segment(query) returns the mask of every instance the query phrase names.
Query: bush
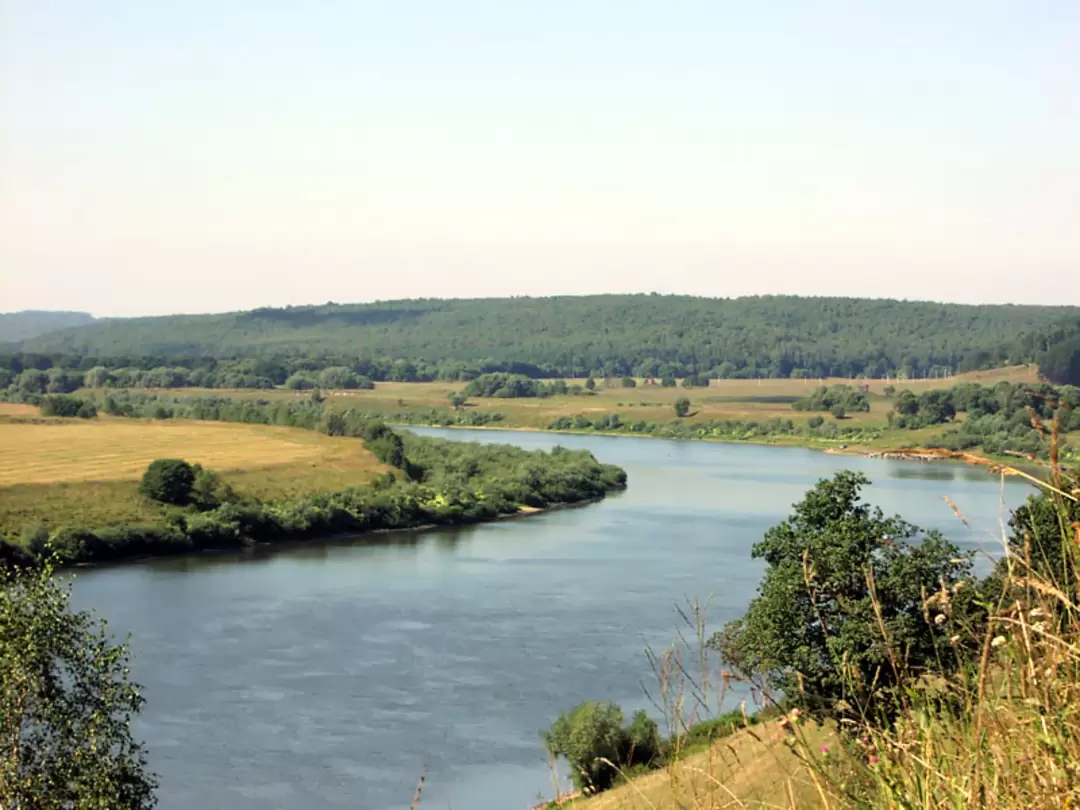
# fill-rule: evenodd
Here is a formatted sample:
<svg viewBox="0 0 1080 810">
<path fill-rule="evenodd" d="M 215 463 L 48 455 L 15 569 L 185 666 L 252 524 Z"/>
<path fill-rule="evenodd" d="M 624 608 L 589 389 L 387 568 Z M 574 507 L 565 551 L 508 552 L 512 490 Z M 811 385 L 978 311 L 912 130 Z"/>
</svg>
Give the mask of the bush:
<svg viewBox="0 0 1080 810">
<path fill-rule="evenodd" d="M 691 403 L 688 397 L 679 397 L 674 404 L 674 411 L 677 417 L 681 418 L 686 416 L 689 412 Z"/>
<path fill-rule="evenodd" d="M 97 409 L 93 402 L 76 397 L 60 394 L 47 396 L 42 399 L 40 407 L 42 416 L 76 417 L 87 419 L 95 418 L 97 414 Z"/>
<path fill-rule="evenodd" d="M 159 502 L 177 505 L 183 505 L 189 502 L 195 481 L 196 472 L 194 467 L 186 461 L 178 459 L 159 459 L 151 462 L 142 478 L 139 488 L 140 493 L 146 497 Z"/>
<path fill-rule="evenodd" d="M 623 728 L 624 714 L 617 704 L 588 701 L 559 717 L 548 732 L 542 734 L 545 747 L 554 756 L 564 756 L 570 765 L 572 781 L 577 788 L 596 793 L 609 788 L 617 778 L 619 768 L 653 764 L 657 760 L 660 744 L 657 726 L 642 710 L 635 714 L 629 727 Z"/>
</svg>

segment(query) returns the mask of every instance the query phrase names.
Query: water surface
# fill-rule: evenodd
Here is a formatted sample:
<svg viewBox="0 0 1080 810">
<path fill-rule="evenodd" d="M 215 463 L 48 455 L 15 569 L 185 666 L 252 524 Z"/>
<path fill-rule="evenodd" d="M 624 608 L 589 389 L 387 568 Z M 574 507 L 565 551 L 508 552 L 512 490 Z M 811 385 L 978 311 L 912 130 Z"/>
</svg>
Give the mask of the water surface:
<svg viewBox="0 0 1080 810">
<path fill-rule="evenodd" d="M 79 573 L 75 603 L 101 611 L 115 631 L 132 634 L 136 676 L 149 700 L 137 727 L 161 780 L 161 809 L 218 808 L 237 810 L 407 807 L 421 771 L 429 774 L 422 807 L 522 810 L 553 791 L 538 731 L 582 699 L 614 700 L 632 708 L 644 705 L 641 683 L 650 677 L 642 646 L 666 644 L 677 621 L 674 606 L 688 596 L 713 596 L 710 616 L 715 627 L 741 614 L 760 577 L 761 566 L 748 558 L 750 548 L 816 480 L 843 468 L 862 469 L 874 482 L 869 499 L 925 527 L 940 528 L 961 545 L 997 552 L 1004 504 L 1017 505 L 1029 490 L 965 466 L 847 458 L 793 448 L 508 432 L 416 430 L 449 438 L 582 448 L 629 471 L 629 490 L 597 504 L 481 526 L 239 555 L 162 560 Z M 973 525 L 966 530 L 943 499 L 948 495 Z"/>
</svg>

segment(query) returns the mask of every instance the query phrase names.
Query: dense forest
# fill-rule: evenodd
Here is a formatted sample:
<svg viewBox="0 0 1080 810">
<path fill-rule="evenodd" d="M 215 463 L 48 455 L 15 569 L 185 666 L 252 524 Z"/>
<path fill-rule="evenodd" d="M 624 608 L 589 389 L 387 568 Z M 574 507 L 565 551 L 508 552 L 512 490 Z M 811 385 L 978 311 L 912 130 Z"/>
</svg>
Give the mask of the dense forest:
<svg viewBox="0 0 1080 810">
<path fill-rule="evenodd" d="M 180 367 L 208 378 L 220 363 L 233 364 L 232 377 L 262 378 L 279 385 L 293 373 L 341 365 L 370 380 L 469 379 L 483 373 L 512 372 L 534 377 L 681 377 L 698 372 L 718 377 L 929 376 L 1028 361 L 1045 352 L 1064 324 L 1080 318 L 1078 307 L 948 304 L 886 300 L 771 296 L 724 299 L 653 295 L 600 295 L 575 297 L 440 300 L 423 299 L 363 304 L 269 308 L 237 313 L 106 320 L 46 334 L 11 346 L 21 360 L 6 363 L 9 372 L 45 367 L 77 364 L 84 371 L 98 364 L 110 370 Z"/>
</svg>

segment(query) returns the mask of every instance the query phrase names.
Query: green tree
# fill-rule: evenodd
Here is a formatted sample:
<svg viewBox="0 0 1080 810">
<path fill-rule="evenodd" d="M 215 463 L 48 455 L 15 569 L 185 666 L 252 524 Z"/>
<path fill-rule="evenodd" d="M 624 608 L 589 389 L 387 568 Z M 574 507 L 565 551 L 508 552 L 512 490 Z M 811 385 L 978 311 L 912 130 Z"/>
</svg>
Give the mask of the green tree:
<svg viewBox="0 0 1080 810">
<path fill-rule="evenodd" d="M 566 757 L 570 766 L 572 783 L 580 789 L 596 793 L 610 787 L 618 774 L 618 768 L 639 764 L 654 764 L 659 756 L 659 737 L 657 725 L 642 711 L 636 712 L 628 728 L 623 726 L 624 714 L 618 704 L 587 701 L 559 717 L 549 731 L 541 734 L 549 754 Z"/>
<path fill-rule="evenodd" d="M 671 376 L 664 376 L 661 381 L 661 387 L 675 387 L 677 383 L 675 377 Z"/>
<path fill-rule="evenodd" d="M 596 380 L 591 376 L 587 378 L 585 384 L 585 388 L 590 391 L 593 391 L 596 387 Z"/>
<path fill-rule="evenodd" d="M 930 669 L 947 675 L 961 660 L 949 641 L 975 614 L 972 587 L 962 588 L 957 584 L 971 577 L 971 559 L 936 532 L 925 533 L 897 517 L 886 518 L 881 511 L 859 500 L 860 490 L 870 482 L 860 473 L 844 471 L 820 482 L 795 506 L 792 517 L 769 530 L 751 554 L 766 563 L 765 575 L 743 618 L 729 624 L 709 642 L 728 664 L 748 675 L 762 675 L 774 687 L 819 713 L 842 713 L 847 705 L 865 708 L 871 696 L 879 696 Z M 944 591 L 948 597 L 938 604 L 943 620 L 929 615 L 923 597 Z"/>
<path fill-rule="evenodd" d="M 313 378 L 307 375 L 298 372 L 290 376 L 285 383 L 286 388 L 293 390 L 307 390 L 314 389 L 317 384 Z"/>
<path fill-rule="evenodd" d="M 892 385 L 888 385 L 883 388 L 883 394 L 887 397 L 891 398 L 896 392 L 896 387 Z"/>
<path fill-rule="evenodd" d="M 831 415 L 836 419 L 840 420 L 846 418 L 846 410 L 843 404 L 837 403 L 831 406 L 830 411 Z"/>
<path fill-rule="evenodd" d="M 229 484 L 223 481 L 216 472 L 197 464 L 193 465 L 194 477 L 188 499 L 193 504 L 201 510 L 211 510 L 225 503 L 236 499 L 235 493 Z"/>
<path fill-rule="evenodd" d="M 164 503 L 182 505 L 189 502 L 195 480 L 195 468 L 183 459 L 157 459 L 149 465 L 141 480 L 139 490 L 145 497 Z"/>
<path fill-rule="evenodd" d="M 625 376 L 621 380 L 621 387 L 626 388 L 633 388 L 637 386 L 636 380 L 633 377 Z"/>
<path fill-rule="evenodd" d="M 452 406 L 456 409 L 461 409 L 467 403 L 468 397 L 464 392 L 458 391 L 459 392 L 454 392 L 448 395 L 448 400 L 451 406 Z"/>
<path fill-rule="evenodd" d="M 112 643 L 103 624 L 84 612 L 70 611 L 69 590 L 58 583 L 49 564 L 35 570 L 10 566 L 0 567 L 0 804 L 3 808 L 45 810 L 91 809 L 140 810 L 154 806 L 155 778 L 148 772 L 141 746 L 132 738 L 131 721 L 144 703 L 137 686 L 128 679 L 128 654 L 126 648 Z"/>
<path fill-rule="evenodd" d="M 690 399 L 684 396 L 677 399 L 674 404 L 674 411 L 677 417 L 681 418 L 686 416 L 689 412 L 691 404 Z"/>
</svg>

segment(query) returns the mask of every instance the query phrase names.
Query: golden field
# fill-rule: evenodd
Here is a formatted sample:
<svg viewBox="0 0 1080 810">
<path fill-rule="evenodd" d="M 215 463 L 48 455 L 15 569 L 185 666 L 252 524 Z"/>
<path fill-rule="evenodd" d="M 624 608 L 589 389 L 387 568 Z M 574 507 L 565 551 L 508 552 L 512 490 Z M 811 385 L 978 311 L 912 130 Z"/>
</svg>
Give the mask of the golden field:
<svg viewBox="0 0 1080 810">
<path fill-rule="evenodd" d="M 162 508 L 138 496 L 137 483 L 149 463 L 156 458 L 181 458 L 215 470 L 240 493 L 271 500 L 310 492 L 338 490 L 362 484 L 385 469 L 358 439 L 330 437 L 314 432 L 295 428 L 215 422 L 130 420 L 117 418 L 28 420 L 26 406 L 6 406 L 0 414 L 0 524 L 9 529 L 39 522 L 48 525 L 75 521 L 94 526 L 103 522 L 152 520 L 160 515 Z"/>
</svg>

